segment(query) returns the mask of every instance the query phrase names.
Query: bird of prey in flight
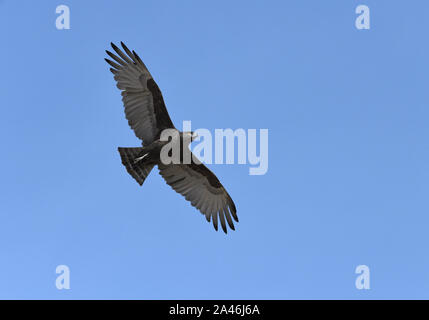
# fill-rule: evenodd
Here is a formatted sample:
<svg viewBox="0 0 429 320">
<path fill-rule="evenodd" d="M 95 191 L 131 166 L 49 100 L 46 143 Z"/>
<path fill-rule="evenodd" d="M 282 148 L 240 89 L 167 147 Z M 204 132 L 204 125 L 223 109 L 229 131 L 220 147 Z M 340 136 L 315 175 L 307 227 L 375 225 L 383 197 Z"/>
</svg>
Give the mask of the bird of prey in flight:
<svg viewBox="0 0 429 320">
<path fill-rule="evenodd" d="M 227 233 L 226 222 L 233 231 L 234 229 L 233 219 L 238 222 L 235 204 L 226 190 L 215 175 L 203 164 L 192 161 L 188 164 L 182 160 L 183 156 L 181 151 L 181 161 L 177 164 L 164 164 L 161 160 L 161 149 L 170 141 L 162 141 L 160 137 L 163 130 L 168 129 L 175 129 L 167 110 L 160 90 L 144 63 L 136 53 L 130 50 L 121 42 L 122 50 L 112 43 L 111 45 L 116 54 L 106 50 L 106 52 L 112 60 L 105 58 L 106 62 L 111 66 L 110 70 L 114 75 L 117 85 L 121 92 L 125 115 L 136 136 L 142 140 L 142 147 L 126 148 L 118 147 L 122 162 L 130 175 L 141 185 L 156 164 L 161 176 L 175 191 L 181 194 L 206 217 L 207 222 L 212 221 L 214 228 L 218 231 L 218 220 L 224 232 Z M 180 132 L 177 139 L 172 142 L 187 146 L 195 136 L 193 132 Z"/>
</svg>

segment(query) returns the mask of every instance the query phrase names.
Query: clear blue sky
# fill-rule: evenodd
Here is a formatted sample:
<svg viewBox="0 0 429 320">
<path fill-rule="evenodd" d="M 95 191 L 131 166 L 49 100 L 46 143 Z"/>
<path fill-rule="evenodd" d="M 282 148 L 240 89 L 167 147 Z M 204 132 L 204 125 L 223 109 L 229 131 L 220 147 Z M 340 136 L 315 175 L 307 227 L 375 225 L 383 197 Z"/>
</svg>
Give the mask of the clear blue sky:
<svg viewBox="0 0 429 320">
<path fill-rule="evenodd" d="M 429 87 L 428 1 L 413 1 L 232 1 L 4 1 L 0 1 L 1 68 L 0 167 L 0 298 L 50 298 L 191 299 L 388 298 L 429 298 L 429 183 Z M 193 128 L 269 128 L 269 170 L 265 176 L 249 176 L 247 165 L 210 165 L 236 202 L 240 222 L 235 233 L 216 232 L 182 197 L 170 189 L 155 170 L 140 188 L 121 165 L 116 147 L 140 145 L 125 119 L 119 92 L 103 59 L 111 41 L 124 41 L 143 58 L 162 91 L 172 120 L 179 126 L 182 120 L 192 120 Z M 355 29 L 355 7 L 366 3 L 371 11 L 371 30 Z M 356 290 L 354 269 L 364 263 L 371 271 L 371 290 Z M 71 11 L 71 30 L 56 30 L 56 5 L 67 4 Z M 55 268 L 62 263 L 71 268 L 71 290 L 57 290 Z"/>
</svg>

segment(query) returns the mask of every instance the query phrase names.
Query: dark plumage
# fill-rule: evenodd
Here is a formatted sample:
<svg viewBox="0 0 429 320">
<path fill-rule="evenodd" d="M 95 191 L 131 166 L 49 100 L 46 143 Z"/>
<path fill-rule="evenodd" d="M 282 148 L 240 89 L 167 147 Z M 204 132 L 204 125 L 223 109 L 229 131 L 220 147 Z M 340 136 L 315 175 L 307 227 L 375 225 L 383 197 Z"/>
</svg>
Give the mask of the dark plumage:
<svg viewBox="0 0 429 320">
<path fill-rule="evenodd" d="M 160 160 L 160 149 L 168 142 L 160 141 L 161 132 L 165 129 L 175 129 L 167 110 L 160 90 L 144 63 L 136 53 L 130 50 L 121 42 L 122 47 L 125 53 L 112 43 L 112 47 L 117 55 L 107 51 L 105 52 L 114 60 L 104 59 L 112 66 L 110 70 L 114 75 L 118 87 L 122 92 L 122 99 L 125 109 L 125 114 L 129 124 L 138 138 L 142 140 L 142 147 L 132 148 L 118 148 L 122 162 L 130 175 L 141 185 L 149 174 L 154 166 L 157 165 L 161 176 L 175 191 L 181 194 L 206 217 L 207 222 L 212 221 L 214 227 L 217 231 L 219 219 L 223 231 L 227 233 L 226 223 L 234 231 L 233 219 L 238 222 L 235 204 L 228 193 L 215 175 L 203 164 L 192 163 L 188 164 L 163 164 Z M 184 144 L 184 137 L 192 138 L 192 133 L 181 131 L 179 143 Z"/>
</svg>

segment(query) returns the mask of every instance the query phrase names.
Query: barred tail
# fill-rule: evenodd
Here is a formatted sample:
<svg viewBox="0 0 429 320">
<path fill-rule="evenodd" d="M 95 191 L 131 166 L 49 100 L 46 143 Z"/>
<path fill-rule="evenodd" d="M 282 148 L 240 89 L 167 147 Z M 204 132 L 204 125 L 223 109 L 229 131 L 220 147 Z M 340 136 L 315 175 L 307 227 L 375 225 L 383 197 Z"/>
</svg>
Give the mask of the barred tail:
<svg viewBox="0 0 429 320">
<path fill-rule="evenodd" d="M 141 162 L 135 163 L 135 160 L 142 151 L 144 149 L 140 147 L 136 148 L 125 148 L 119 147 L 118 150 L 121 157 L 122 163 L 126 168 L 129 174 L 141 185 L 142 185 L 148 175 L 154 166 L 153 164 L 145 164 Z"/>
</svg>

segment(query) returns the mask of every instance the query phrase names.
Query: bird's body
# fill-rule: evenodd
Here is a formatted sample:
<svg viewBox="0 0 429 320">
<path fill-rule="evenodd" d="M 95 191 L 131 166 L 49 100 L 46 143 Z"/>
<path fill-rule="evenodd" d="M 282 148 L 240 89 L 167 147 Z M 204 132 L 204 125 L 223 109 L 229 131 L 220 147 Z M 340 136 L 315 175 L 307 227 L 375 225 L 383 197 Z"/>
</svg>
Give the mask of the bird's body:
<svg viewBox="0 0 429 320">
<path fill-rule="evenodd" d="M 170 141 L 161 139 L 161 135 L 164 130 L 176 130 L 169 116 L 160 90 L 145 65 L 136 53 L 130 50 L 121 42 L 122 47 L 125 53 L 112 43 L 112 47 L 117 55 L 106 51 L 113 60 L 105 59 L 113 68 L 110 69 L 122 94 L 126 117 L 136 136 L 142 140 L 142 147 L 128 148 L 118 147 L 122 162 L 131 176 L 141 185 L 154 167 L 158 166 L 160 174 L 173 189 L 182 195 L 205 216 L 208 222 L 212 221 L 216 230 L 218 230 L 218 220 L 226 234 L 226 222 L 233 231 L 234 229 L 233 219 L 238 222 L 235 204 L 216 176 L 202 163 L 186 162 L 182 146 L 188 146 L 194 136 L 192 132 L 179 132 Z M 179 162 L 165 163 L 162 159 L 162 148 L 171 141 L 172 146 L 178 144 L 180 152 Z"/>
</svg>

